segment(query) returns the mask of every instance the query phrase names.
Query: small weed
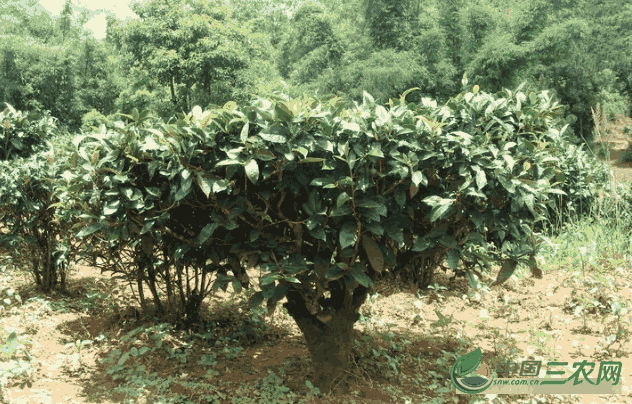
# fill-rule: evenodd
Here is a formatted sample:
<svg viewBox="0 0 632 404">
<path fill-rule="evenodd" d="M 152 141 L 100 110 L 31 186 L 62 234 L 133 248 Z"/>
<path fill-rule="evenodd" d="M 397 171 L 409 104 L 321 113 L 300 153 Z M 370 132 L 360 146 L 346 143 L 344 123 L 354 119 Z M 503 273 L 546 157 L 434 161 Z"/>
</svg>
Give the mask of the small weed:
<svg viewBox="0 0 632 404">
<path fill-rule="evenodd" d="M 619 342 L 619 348 L 617 351 L 617 355 L 620 355 L 621 348 L 624 344 L 630 340 L 630 334 L 629 330 L 622 326 L 621 318 L 627 314 L 628 310 L 625 304 L 626 303 L 618 302 L 619 301 L 611 303 L 611 309 L 612 313 L 615 317 L 615 322 L 616 330 L 614 334 L 611 334 L 605 337 L 605 342 L 606 348 L 611 355 L 611 347 L 614 343 Z"/>
<path fill-rule="evenodd" d="M 0 387 L 4 386 L 8 384 L 9 379 L 18 379 L 19 383 L 31 385 L 34 377 L 34 370 L 31 364 L 31 356 L 27 348 L 32 343 L 28 340 L 19 338 L 16 332 L 11 332 L 7 337 L 3 346 L 0 347 L 0 352 L 3 360 L 0 363 Z M 18 355 L 21 351 L 23 355 Z"/>
</svg>

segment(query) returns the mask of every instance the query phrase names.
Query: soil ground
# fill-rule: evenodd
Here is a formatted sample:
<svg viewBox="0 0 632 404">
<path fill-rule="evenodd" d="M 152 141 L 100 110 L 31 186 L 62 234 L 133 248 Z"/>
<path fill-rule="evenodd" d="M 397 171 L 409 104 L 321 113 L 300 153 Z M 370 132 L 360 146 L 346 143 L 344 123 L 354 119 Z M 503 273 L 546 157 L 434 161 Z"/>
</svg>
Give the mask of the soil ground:
<svg viewBox="0 0 632 404">
<path fill-rule="evenodd" d="M 7 307 L 0 316 L 1 336 L 13 331 L 30 342 L 20 355 L 30 359 L 31 372 L 9 380 L 2 394 L 6 403 L 100 403 L 212 402 L 201 398 L 200 386 L 207 385 L 220 403 L 312 402 L 325 403 L 439 403 L 443 402 L 466 403 L 486 397 L 456 395 L 450 385 L 448 370 L 457 352 L 461 354 L 479 346 L 484 352 L 483 361 L 491 364 L 503 357 L 542 359 L 544 363 L 555 355 L 561 358 L 591 358 L 595 361 L 616 358 L 623 362 L 623 395 L 601 396 L 498 396 L 495 402 L 529 402 L 532 398 L 547 403 L 632 403 L 632 365 L 628 340 L 614 343 L 610 351 L 603 349 L 603 337 L 616 331 L 615 323 L 599 310 L 579 316 L 572 313 L 576 303 L 588 295 L 606 304 L 617 299 L 631 307 L 629 288 L 632 278 L 629 271 L 615 270 L 608 262 L 587 267 L 589 275 L 596 275 L 607 269 L 612 288 L 603 292 L 578 284 L 578 274 L 566 268 L 553 268 L 540 261 L 544 279 L 525 277 L 491 288 L 491 293 L 466 298 L 467 282 L 459 278 L 452 285 L 441 271 L 436 274 L 437 288 L 421 294 L 407 285 L 378 287 L 378 293 L 362 307 L 363 318 L 356 324 L 358 347 L 347 380 L 326 397 L 312 397 L 304 381 L 310 377 L 309 355 L 299 329 L 281 307 L 260 326 L 260 336 L 240 339 L 236 345 L 201 342 L 186 352 L 186 361 L 167 357 L 160 351 L 128 358 L 127 364 L 141 364 L 169 383 L 162 391 L 157 383 L 131 384 L 138 394 L 135 398 L 129 389 L 116 392 L 115 388 L 133 379 L 130 372 L 122 379 L 115 379 L 107 371 L 118 363 L 100 363 L 117 349 L 125 352 L 144 346 L 152 348 L 156 342 L 139 334 L 136 342 L 121 337 L 139 324 L 130 305 L 134 304 L 128 287 L 91 267 L 81 266 L 72 272 L 69 284 L 70 296 L 42 296 L 31 287 L 32 282 L 26 274 L 20 279 L 6 277 L 0 283 L 0 292 L 15 288 L 23 303 Z M 232 294 L 219 291 L 205 309 L 214 320 L 229 330 L 240 330 L 239 319 L 248 318 L 246 305 L 228 303 L 237 300 Z M 623 134 L 624 125 L 632 126 L 632 118 L 610 125 L 611 135 L 606 139 L 614 145 L 611 162 L 616 181 L 632 181 L 632 164 L 619 161 L 630 140 Z M 173 331 L 162 341 L 173 348 L 184 347 L 191 336 Z M 167 396 L 181 394 L 181 401 L 158 401 L 159 391 Z M 281 380 L 273 387 L 261 381 L 270 377 L 269 370 Z M 197 363 L 209 357 L 213 365 L 203 366 Z M 252 280 L 257 278 L 257 271 L 249 271 Z M 446 318 L 441 324 L 438 313 Z M 622 257 L 613 253 L 613 261 Z"/>
</svg>

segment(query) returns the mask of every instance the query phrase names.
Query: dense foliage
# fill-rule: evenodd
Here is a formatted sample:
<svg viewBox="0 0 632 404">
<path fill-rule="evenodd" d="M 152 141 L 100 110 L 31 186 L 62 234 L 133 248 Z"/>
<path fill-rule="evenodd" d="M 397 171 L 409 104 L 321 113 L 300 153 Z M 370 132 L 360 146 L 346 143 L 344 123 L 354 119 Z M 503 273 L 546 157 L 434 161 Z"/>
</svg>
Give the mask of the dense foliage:
<svg viewBox="0 0 632 404">
<path fill-rule="evenodd" d="M 50 142 L 55 125 L 54 119 L 47 115 L 35 113 L 25 114 L 7 104 L 7 108 L 0 114 L 0 177 L 0 221 L 2 229 L 0 236 L 0 246 L 4 252 L 10 251 L 11 264 L 32 268 L 36 285 L 47 292 L 60 283 L 62 291 L 65 287 L 65 271 L 61 270 L 66 259 L 66 247 L 57 242 L 61 240 L 65 243 L 67 236 L 62 230 L 62 226 L 56 218 L 54 206 L 55 180 L 61 172 L 62 162 L 54 161 L 55 149 Z"/>
<path fill-rule="evenodd" d="M 360 307 L 378 279 L 385 271 L 410 276 L 421 289 L 431 285 L 434 271 L 445 260 L 452 269 L 463 268 L 474 288 L 480 287 L 476 277 L 494 262 L 503 264 L 496 283 L 507 281 L 520 262 L 526 263 L 537 277 L 541 275 L 534 258 L 548 223 L 562 220 L 562 208 L 595 200 L 598 189 L 566 181 L 564 170 L 574 175 L 589 158 L 570 146 L 566 126 L 558 128 L 561 107 L 545 93 L 504 91 L 495 95 L 483 92 L 476 86 L 441 105 L 428 97 L 408 106 L 402 94 L 399 105 L 381 106 L 366 92 L 362 104 L 347 109 L 340 98 L 261 99 L 241 108 L 234 101 L 203 113 L 199 107 L 173 124 L 158 122 L 146 111 L 129 115 L 130 123 L 114 122 L 113 127 L 74 138 L 66 170 L 57 180 L 58 212 L 76 228 L 86 247 L 82 255 L 103 270 L 119 273 L 137 285 L 143 307 L 151 303 L 187 328 L 198 322 L 200 304 L 213 290 L 231 285 L 238 292 L 251 286 L 245 268 L 258 267 L 263 273 L 260 289 L 251 300 L 255 307 L 265 300 L 271 312 L 282 298 L 288 298 L 286 307 L 306 337 L 316 371 L 316 383 L 323 389 L 344 370 L 348 359 L 350 334 Z M 142 295 L 143 284 L 152 292 L 150 301 Z M 324 315 L 332 316 L 331 324 L 319 320 Z M 563 157 L 580 157 L 577 165 Z M 581 193 L 565 193 L 569 185 Z"/>
<path fill-rule="evenodd" d="M 465 0 L 427 1 L 356 0 L 342 3 L 332 0 L 298 2 L 287 0 L 208 2 L 173 0 L 155 0 L 133 6 L 140 19 L 125 24 L 108 16 L 106 41 L 94 41 L 81 29 L 87 15 L 76 17 L 68 0 L 58 20 L 52 19 L 36 1 L 5 4 L 0 22 L 2 33 L 0 81 L 0 99 L 23 111 L 48 110 L 73 131 L 84 125 L 83 116 L 95 110 L 105 116 L 147 108 L 166 120 L 197 105 L 221 105 L 231 99 L 243 104 L 256 94 L 266 96 L 283 89 L 291 95 L 334 93 L 360 102 L 363 90 L 373 94 L 378 102 L 386 102 L 414 85 L 422 90 L 408 95 L 407 101 L 417 102 L 425 95 L 444 101 L 460 90 L 460 80 L 464 73 L 484 90 L 496 92 L 525 82 L 536 91 L 547 90 L 566 107 L 567 120 L 578 139 L 591 140 L 593 124 L 590 109 L 598 102 L 609 111 L 608 120 L 629 112 L 628 98 L 632 92 L 631 28 L 627 22 L 632 14 L 632 6 L 615 1 L 580 0 L 563 2 L 549 0 L 472 2 Z"/>
</svg>

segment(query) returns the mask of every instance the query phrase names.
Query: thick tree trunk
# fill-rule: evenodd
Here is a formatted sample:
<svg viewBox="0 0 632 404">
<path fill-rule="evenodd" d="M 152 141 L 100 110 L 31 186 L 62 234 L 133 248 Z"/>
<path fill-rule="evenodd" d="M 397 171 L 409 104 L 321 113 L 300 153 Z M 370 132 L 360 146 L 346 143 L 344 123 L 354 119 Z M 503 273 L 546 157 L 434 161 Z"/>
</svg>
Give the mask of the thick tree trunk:
<svg viewBox="0 0 632 404">
<path fill-rule="evenodd" d="M 302 295 L 297 291 L 291 291 L 287 293 L 288 302 L 284 305 L 303 333 L 311 356 L 314 373 L 313 384 L 326 394 L 330 392 L 335 386 L 335 382 L 340 379 L 347 367 L 353 346 L 353 326 L 360 316 L 357 311 L 356 304 L 349 304 L 337 310 L 331 319 L 324 323 L 308 310 Z"/>
</svg>

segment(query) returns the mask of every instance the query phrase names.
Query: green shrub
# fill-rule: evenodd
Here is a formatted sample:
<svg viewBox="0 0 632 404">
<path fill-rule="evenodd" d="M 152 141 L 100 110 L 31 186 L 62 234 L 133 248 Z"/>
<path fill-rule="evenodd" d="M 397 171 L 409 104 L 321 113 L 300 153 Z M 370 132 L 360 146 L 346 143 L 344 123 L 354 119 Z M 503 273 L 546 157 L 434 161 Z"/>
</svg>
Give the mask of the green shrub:
<svg viewBox="0 0 632 404">
<path fill-rule="evenodd" d="M 21 157 L 26 158 L 40 150 L 45 141 L 50 138 L 53 130 L 57 128 L 56 123 L 56 118 L 51 117 L 48 111 L 39 112 L 29 111 L 31 112 L 17 111 L 9 104 L 5 102 L 6 108 L 0 114 L 0 160 L 10 160 L 17 157 Z"/>
<path fill-rule="evenodd" d="M 123 114 L 130 115 L 135 108 L 140 111 L 147 110 L 156 111 L 156 101 L 158 98 L 155 93 L 145 90 L 137 90 L 132 93 L 132 90 L 126 88 L 119 96 L 115 102 L 115 105 L 118 112 Z"/>
<path fill-rule="evenodd" d="M 588 214 L 597 202 L 600 185 L 608 184 L 609 178 L 609 168 L 608 163 L 600 160 L 594 155 L 586 151 L 583 144 L 579 146 L 572 144 L 568 144 L 564 147 L 559 147 L 555 156 L 559 159 L 560 167 L 565 177 L 565 182 L 559 186 L 568 195 L 562 198 L 563 202 L 559 206 L 557 213 L 553 213 L 552 222 L 562 223 L 568 218 L 563 216 L 569 214 L 583 215 Z"/>
<path fill-rule="evenodd" d="M 629 103 L 627 99 L 618 92 L 609 92 L 602 90 L 599 95 L 598 98 L 602 104 L 604 113 L 607 121 L 615 121 L 619 117 L 626 115 L 629 107 Z"/>
<path fill-rule="evenodd" d="M 93 109 L 84 115 L 82 119 L 82 125 L 81 130 L 85 132 L 100 128 L 102 124 L 108 127 L 112 127 L 112 121 L 107 117 L 95 109 Z"/>
<path fill-rule="evenodd" d="M 626 116 L 630 106 L 628 101 L 620 92 L 621 87 L 617 82 L 618 79 L 615 73 L 609 69 L 603 69 L 597 76 L 595 80 L 597 86 L 600 90 L 596 100 L 602 105 L 604 115 L 607 121 L 615 121 L 619 116 Z"/>
</svg>

